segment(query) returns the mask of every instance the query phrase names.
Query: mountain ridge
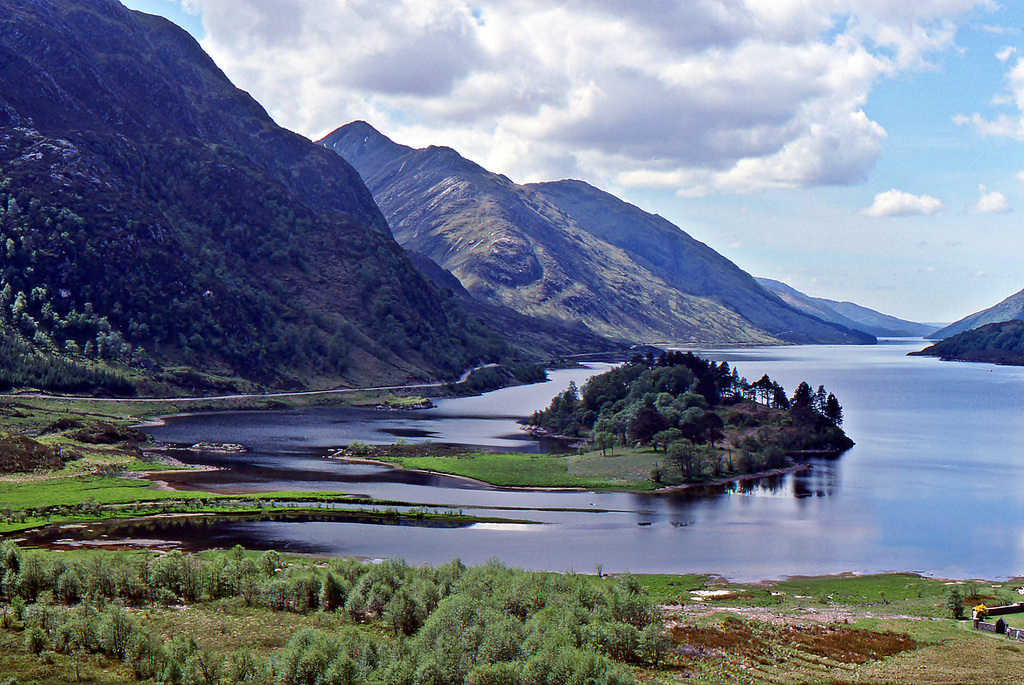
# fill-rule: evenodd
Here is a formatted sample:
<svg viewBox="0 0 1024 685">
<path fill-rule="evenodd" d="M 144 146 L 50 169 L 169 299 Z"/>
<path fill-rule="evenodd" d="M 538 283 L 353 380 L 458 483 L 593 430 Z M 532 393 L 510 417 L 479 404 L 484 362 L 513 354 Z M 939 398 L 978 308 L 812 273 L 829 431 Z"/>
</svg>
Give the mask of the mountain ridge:
<svg viewBox="0 0 1024 685">
<path fill-rule="evenodd" d="M 317 142 L 345 157 L 363 176 L 398 240 L 407 249 L 424 254 L 457 276 L 475 298 L 506 306 L 532 316 L 572 324 L 580 321 L 598 335 L 634 342 L 696 345 L 769 344 L 784 342 L 875 342 L 873 337 L 806 316 L 756 284 L 750 276 L 670 223 L 578 181 L 519 185 L 444 147 L 413 148 L 395 143 L 365 122 L 352 122 Z M 742 291 L 729 293 L 694 284 L 685 292 L 669 269 L 645 266 L 655 259 L 638 257 L 627 241 L 608 242 L 607 233 L 591 213 L 579 211 L 579 205 L 611 207 L 644 225 L 634 232 L 665 236 L 671 230 L 678 234 L 672 247 L 687 253 L 702 252 L 702 264 L 714 264 L 704 278 L 740 282 Z M 582 199 L 577 191 L 571 203 L 565 190 L 584 187 L 593 195 Z M 748 298 L 762 307 L 759 314 L 755 305 L 736 305 Z M 737 307 L 759 321 L 754 324 L 736 311 Z"/>
<path fill-rule="evenodd" d="M 1019 319 L 1024 319 L 1024 289 L 1006 298 L 995 305 L 967 316 L 926 336 L 931 339 L 943 339 L 987 324 Z"/>
<path fill-rule="evenodd" d="M 974 328 L 951 335 L 920 351 L 909 353 L 918 356 L 936 356 L 945 361 L 965 361 L 1020 366 L 1024 365 L 1024 321 L 1017 319 L 987 323 Z"/>
<path fill-rule="evenodd" d="M 878 337 L 924 337 L 935 329 L 932 325 L 903 320 L 851 302 L 841 302 L 824 298 L 811 297 L 782 282 L 764 278 L 756 278 L 758 282 L 774 292 L 791 304 L 825 320 L 829 320 L 846 327 L 861 330 Z"/>
</svg>

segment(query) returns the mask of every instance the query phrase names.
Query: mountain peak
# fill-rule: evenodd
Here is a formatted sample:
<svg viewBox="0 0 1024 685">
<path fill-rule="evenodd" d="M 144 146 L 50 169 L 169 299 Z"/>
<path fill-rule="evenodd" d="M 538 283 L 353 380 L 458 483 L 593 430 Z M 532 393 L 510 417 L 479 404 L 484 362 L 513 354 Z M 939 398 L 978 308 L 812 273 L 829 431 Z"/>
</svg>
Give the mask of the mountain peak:
<svg viewBox="0 0 1024 685">
<path fill-rule="evenodd" d="M 703 344 L 798 342 L 873 342 L 875 338 L 809 317 L 758 286 L 751 276 L 680 228 L 578 179 L 522 186 L 489 171 L 450 148 L 434 146 L 414 151 L 382 137 L 369 140 L 358 126 L 328 137 L 329 146 L 360 171 L 389 221 L 396 238 L 406 249 L 423 253 L 457 276 L 473 297 L 541 318 L 587 327 L 605 337 L 642 343 Z"/>
</svg>

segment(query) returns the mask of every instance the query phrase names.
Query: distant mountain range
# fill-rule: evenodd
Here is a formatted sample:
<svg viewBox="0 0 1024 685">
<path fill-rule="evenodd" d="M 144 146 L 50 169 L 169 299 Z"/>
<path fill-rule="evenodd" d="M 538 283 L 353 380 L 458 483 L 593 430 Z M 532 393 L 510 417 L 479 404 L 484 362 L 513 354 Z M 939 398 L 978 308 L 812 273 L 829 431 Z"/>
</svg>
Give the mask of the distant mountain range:
<svg viewBox="0 0 1024 685">
<path fill-rule="evenodd" d="M 0 17 L 0 334 L 0 383 L 62 388 L 111 384 L 95 371 L 99 367 L 139 369 L 173 383 L 203 386 L 231 376 L 280 387 L 306 387 L 456 375 L 468 366 L 512 352 L 508 345 L 422 277 L 397 242 L 360 176 L 336 154 L 276 125 L 257 102 L 233 86 L 191 36 L 165 19 L 128 10 L 113 0 L 5 0 Z"/>
<path fill-rule="evenodd" d="M 1018 319 L 1024 319 L 1024 291 L 1020 291 L 989 308 L 970 315 L 926 336 L 932 339 L 943 339 L 971 329 L 977 328 L 986 324 L 1008 321 Z"/>
<path fill-rule="evenodd" d="M 757 278 L 760 284 L 776 293 L 785 301 L 795 307 L 824 320 L 869 333 L 877 337 L 926 337 L 936 329 L 933 325 L 902 320 L 850 302 L 842 302 L 821 298 L 810 297 L 786 284 L 778 281 L 764 278 Z"/>
<path fill-rule="evenodd" d="M 533 318 L 586 329 L 601 336 L 634 342 L 697 345 L 793 343 L 873 343 L 873 335 L 804 313 L 757 283 L 750 275 L 673 224 L 580 181 L 519 185 L 466 159 L 450 148 L 432 147 L 418 150 L 394 143 L 365 122 L 355 122 L 339 128 L 319 142 L 346 159 L 362 175 L 400 244 L 410 251 L 422 254 L 453 274 L 476 300 L 509 308 Z"/>
</svg>

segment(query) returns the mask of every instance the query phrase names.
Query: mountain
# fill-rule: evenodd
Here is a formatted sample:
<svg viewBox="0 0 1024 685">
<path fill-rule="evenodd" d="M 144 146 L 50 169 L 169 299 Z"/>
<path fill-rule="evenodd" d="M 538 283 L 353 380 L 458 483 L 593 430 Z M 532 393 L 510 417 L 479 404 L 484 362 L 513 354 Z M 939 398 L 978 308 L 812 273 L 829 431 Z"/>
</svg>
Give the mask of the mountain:
<svg viewBox="0 0 1024 685">
<path fill-rule="evenodd" d="M 430 147 L 419 150 L 394 143 L 364 122 L 352 122 L 318 142 L 342 156 L 360 172 L 402 246 L 423 254 L 454 274 L 476 299 L 508 307 L 536 319 L 583 325 L 598 335 L 634 342 L 698 345 L 832 342 L 837 343 L 874 342 L 874 337 L 805 315 L 756 283 L 750 275 L 670 223 L 577 180 L 520 186 L 467 160 L 450 148 Z"/>
<path fill-rule="evenodd" d="M 1024 319 L 1024 289 L 991 307 L 968 316 L 926 336 L 932 339 L 943 339 L 962 332 L 976 328 L 985 324 L 1001 322 L 1016 319 Z"/>
<path fill-rule="evenodd" d="M 520 313 L 512 308 L 475 299 L 452 273 L 441 267 L 428 257 L 417 252 L 409 252 L 409 257 L 420 272 L 439 289 L 451 292 L 463 309 L 514 344 L 520 350 L 535 358 L 611 355 L 617 358 L 632 356 L 636 351 L 632 346 L 599 336 L 580 324 L 573 326 L 547 320 L 532 318 Z"/>
<path fill-rule="evenodd" d="M 934 326 L 904 320 L 878 312 L 851 302 L 840 302 L 823 298 L 810 297 L 782 282 L 764 278 L 757 278 L 758 283 L 775 293 L 789 304 L 816 317 L 850 328 L 860 330 L 878 337 L 925 337 L 934 330 Z"/>
<path fill-rule="evenodd" d="M 1005 321 L 990 323 L 952 335 L 925 349 L 910 354 L 924 356 L 937 356 L 944 360 L 969 361 L 1024 366 L 1024 321 L 1017 319 Z"/>
<path fill-rule="evenodd" d="M 468 365 L 510 352 L 508 346 L 422 278 L 396 240 L 361 177 L 337 155 L 275 124 L 259 104 L 232 85 L 191 36 L 163 18 L 128 10 L 113 0 L 6 0 L 0 16 L 0 289 L 0 385 L 27 384 L 61 389 L 118 384 L 100 377 L 108 371 L 123 376 L 142 366 L 163 380 L 202 385 L 216 375 L 280 387 L 322 386 L 455 375 Z"/>
</svg>

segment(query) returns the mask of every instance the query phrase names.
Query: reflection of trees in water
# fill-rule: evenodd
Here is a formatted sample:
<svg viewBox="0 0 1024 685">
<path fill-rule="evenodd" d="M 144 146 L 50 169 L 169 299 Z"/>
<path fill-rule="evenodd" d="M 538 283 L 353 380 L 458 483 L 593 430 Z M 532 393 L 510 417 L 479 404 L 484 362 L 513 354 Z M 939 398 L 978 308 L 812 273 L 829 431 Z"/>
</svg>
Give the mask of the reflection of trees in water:
<svg viewBox="0 0 1024 685">
<path fill-rule="evenodd" d="M 789 475 L 775 475 L 755 479 L 741 480 L 732 485 L 731 491 L 742 494 L 754 494 L 761 492 L 776 495 L 784 491 L 786 480 Z"/>
<path fill-rule="evenodd" d="M 834 495 L 840 484 L 839 464 L 834 460 L 817 460 L 812 463 L 812 468 L 793 475 L 794 481 L 794 496 L 798 498 L 819 497 L 826 497 Z"/>
</svg>

